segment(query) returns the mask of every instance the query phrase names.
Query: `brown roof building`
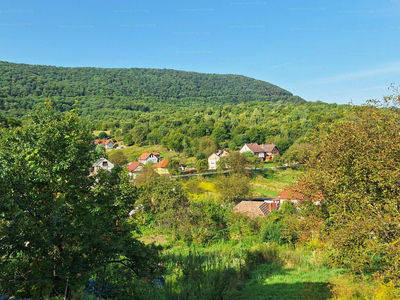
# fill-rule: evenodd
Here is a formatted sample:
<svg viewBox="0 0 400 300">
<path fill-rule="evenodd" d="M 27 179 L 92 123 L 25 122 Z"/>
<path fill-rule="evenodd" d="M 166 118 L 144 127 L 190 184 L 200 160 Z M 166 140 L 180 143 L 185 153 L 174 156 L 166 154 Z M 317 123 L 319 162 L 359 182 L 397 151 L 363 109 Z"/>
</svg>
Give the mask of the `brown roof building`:
<svg viewBox="0 0 400 300">
<path fill-rule="evenodd" d="M 259 217 L 263 217 L 268 214 L 271 214 L 273 210 L 277 210 L 277 207 L 275 203 L 269 203 L 258 201 L 242 201 L 232 209 L 235 212 L 243 213 L 245 214 L 251 218 Z"/>
<path fill-rule="evenodd" d="M 272 144 L 262 144 L 260 145 L 256 143 L 248 143 L 250 144 L 246 144 L 238 151 L 241 153 L 247 152 L 249 151 L 253 153 L 256 156 L 260 157 L 263 161 L 268 160 L 272 160 L 274 156 L 279 154 L 279 150 L 276 145 Z"/>
</svg>

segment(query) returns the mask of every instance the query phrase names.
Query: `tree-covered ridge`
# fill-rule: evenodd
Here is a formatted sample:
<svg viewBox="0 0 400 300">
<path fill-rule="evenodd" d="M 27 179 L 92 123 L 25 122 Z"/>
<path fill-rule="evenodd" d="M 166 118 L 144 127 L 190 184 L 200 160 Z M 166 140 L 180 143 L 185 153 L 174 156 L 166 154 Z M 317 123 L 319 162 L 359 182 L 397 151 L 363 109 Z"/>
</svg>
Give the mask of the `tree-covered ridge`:
<svg viewBox="0 0 400 300">
<path fill-rule="evenodd" d="M 162 69 L 132 68 L 128 69 L 116 68 L 70 68 L 50 66 L 19 64 L 4 62 L 0 62 L 0 109 L 12 112 L 17 115 L 23 115 L 25 109 L 31 109 L 42 98 L 58 99 L 58 108 L 67 111 L 78 98 L 93 109 L 98 109 L 100 103 L 101 108 L 113 107 L 122 110 L 147 111 L 149 104 L 154 104 L 186 106 L 195 106 L 219 104 L 233 104 L 254 101 L 270 101 L 275 102 L 281 100 L 292 102 L 304 102 L 304 100 L 279 87 L 269 83 L 243 76 L 211 74 Z"/>
<path fill-rule="evenodd" d="M 310 134 L 315 127 L 323 123 L 329 123 L 344 116 L 349 107 L 345 105 L 328 104 L 320 102 L 307 102 L 303 104 L 297 104 L 281 102 L 272 103 L 266 102 L 250 102 L 245 104 L 219 106 L 200 108 L 172 108 L 167 111 L 133 112 L 136 117 L 128 118 L 122 118 L 123 114 L 117 115 L 110 110 L 98 110 L 95 115 L 86 117 L 92 118 L 90 125 L 97 130 L 111 130 L 111 134 L 118 140 L 129 136 L 130 141 L 138 145 L 162 144 L 168 148 L 176 150 L 185 150 L 188 155 L 195 155 L 201 138 L 207 136 L 211 136 L 220 148 L 238 149 L 245 143 L 279 143 L 279 147 L 282 153 L 297 140 Z"/>
</svg>

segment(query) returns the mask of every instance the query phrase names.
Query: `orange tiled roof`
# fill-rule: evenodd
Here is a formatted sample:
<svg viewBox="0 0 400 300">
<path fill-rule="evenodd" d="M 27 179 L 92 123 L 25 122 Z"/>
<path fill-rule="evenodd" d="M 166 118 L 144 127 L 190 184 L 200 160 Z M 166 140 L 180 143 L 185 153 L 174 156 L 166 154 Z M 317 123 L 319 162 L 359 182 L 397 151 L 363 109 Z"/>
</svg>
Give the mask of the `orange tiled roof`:
<svg viewBox="0 0 400 300">
<path fill-rule="evenodd" d="M 136 168 L 143 165 L 141 162 L 131 162 L 133 163 L 129 164 L 128 169 L 129 172 L 134 172 Z"/>
<path fill-rule="evenodd" d="M 154 168 L 166 168 L 168 163 L 168 159 L 163 159 L 163 160 L 157 163 L 152 166 Z"/>
<path fill-rule="evenodd" d="M 145 160 L 151 155 L 155 156 L 159 156 L 160 154 L 158 153 L 153 152 L 149 153 L 144 153 L 139 156 L 138 160 Z"/>
</svg>

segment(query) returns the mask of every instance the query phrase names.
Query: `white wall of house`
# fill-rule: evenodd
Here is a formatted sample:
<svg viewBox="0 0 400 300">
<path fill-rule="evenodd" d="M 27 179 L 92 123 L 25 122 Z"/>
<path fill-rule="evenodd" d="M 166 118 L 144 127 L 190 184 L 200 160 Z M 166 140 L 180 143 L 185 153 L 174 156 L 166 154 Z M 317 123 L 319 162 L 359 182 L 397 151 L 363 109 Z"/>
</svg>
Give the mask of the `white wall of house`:
<svg viewBox="0 0 400 300">
<path fill-rule="evenodd" d="M 221 158 L 217 155 L 215 153 L 213 154 L 208 158 L 209 170 L 216 170 L 217 168 L 217 162 L 221 160 Z"/>
<path fill-rule="evenodd" d="M 158 157 L 151 154 L 152 155 L 150 155 L 144 160 L 140 159 L 140 161 L 138 158 L 138 161 L 144 164 L 145 164 L 151 161 L 154 165 L 155 164 L 159 161 Z"/>
<path fill-rule="evenodd" d="M 105 146 L 106 149 L 113 149 L 114 145 L 112 142 L 108 142 Z"/>
<path fill-rule="evenodd" d="M 241 154 L 245 152 L 248 152 L 249 151 L 253 153 L 253 151 L 246 145 L 244 145 L 239 151 Z"/>
</svg>

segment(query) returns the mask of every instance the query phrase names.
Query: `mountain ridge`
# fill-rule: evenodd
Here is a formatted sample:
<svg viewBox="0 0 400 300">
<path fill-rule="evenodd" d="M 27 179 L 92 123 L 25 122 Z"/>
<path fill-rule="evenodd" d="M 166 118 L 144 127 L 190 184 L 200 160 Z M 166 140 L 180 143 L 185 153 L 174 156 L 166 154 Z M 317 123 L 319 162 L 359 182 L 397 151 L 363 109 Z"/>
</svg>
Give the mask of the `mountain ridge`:
<svg viewBox="0 0 400 300">
<path fill-rule="evenodd" d="M 120 109 L 137 110 L 138 105 L 152 105 L 199 106 L 221 104 L 231 104 L 246 103 L 252 101 L 265 101 L 270 102 L 285 101 L 299 103 L 305 103 L 304 99 L 268 82 L 241 75 L 202 73 L 169 69 L 133 68 L 61 67 L 12 63 L 0 61 L 0 109 L 20 114 L 16 110 L 32 110 L 41 98 L 51 98 L 62 102 L 61 110 L 66 110 L 72 107 L 77 98 L 81 102 L 90 102 L 89 106 L 92 106 L 101 99 L 107 99 Z"/>
</svg>

